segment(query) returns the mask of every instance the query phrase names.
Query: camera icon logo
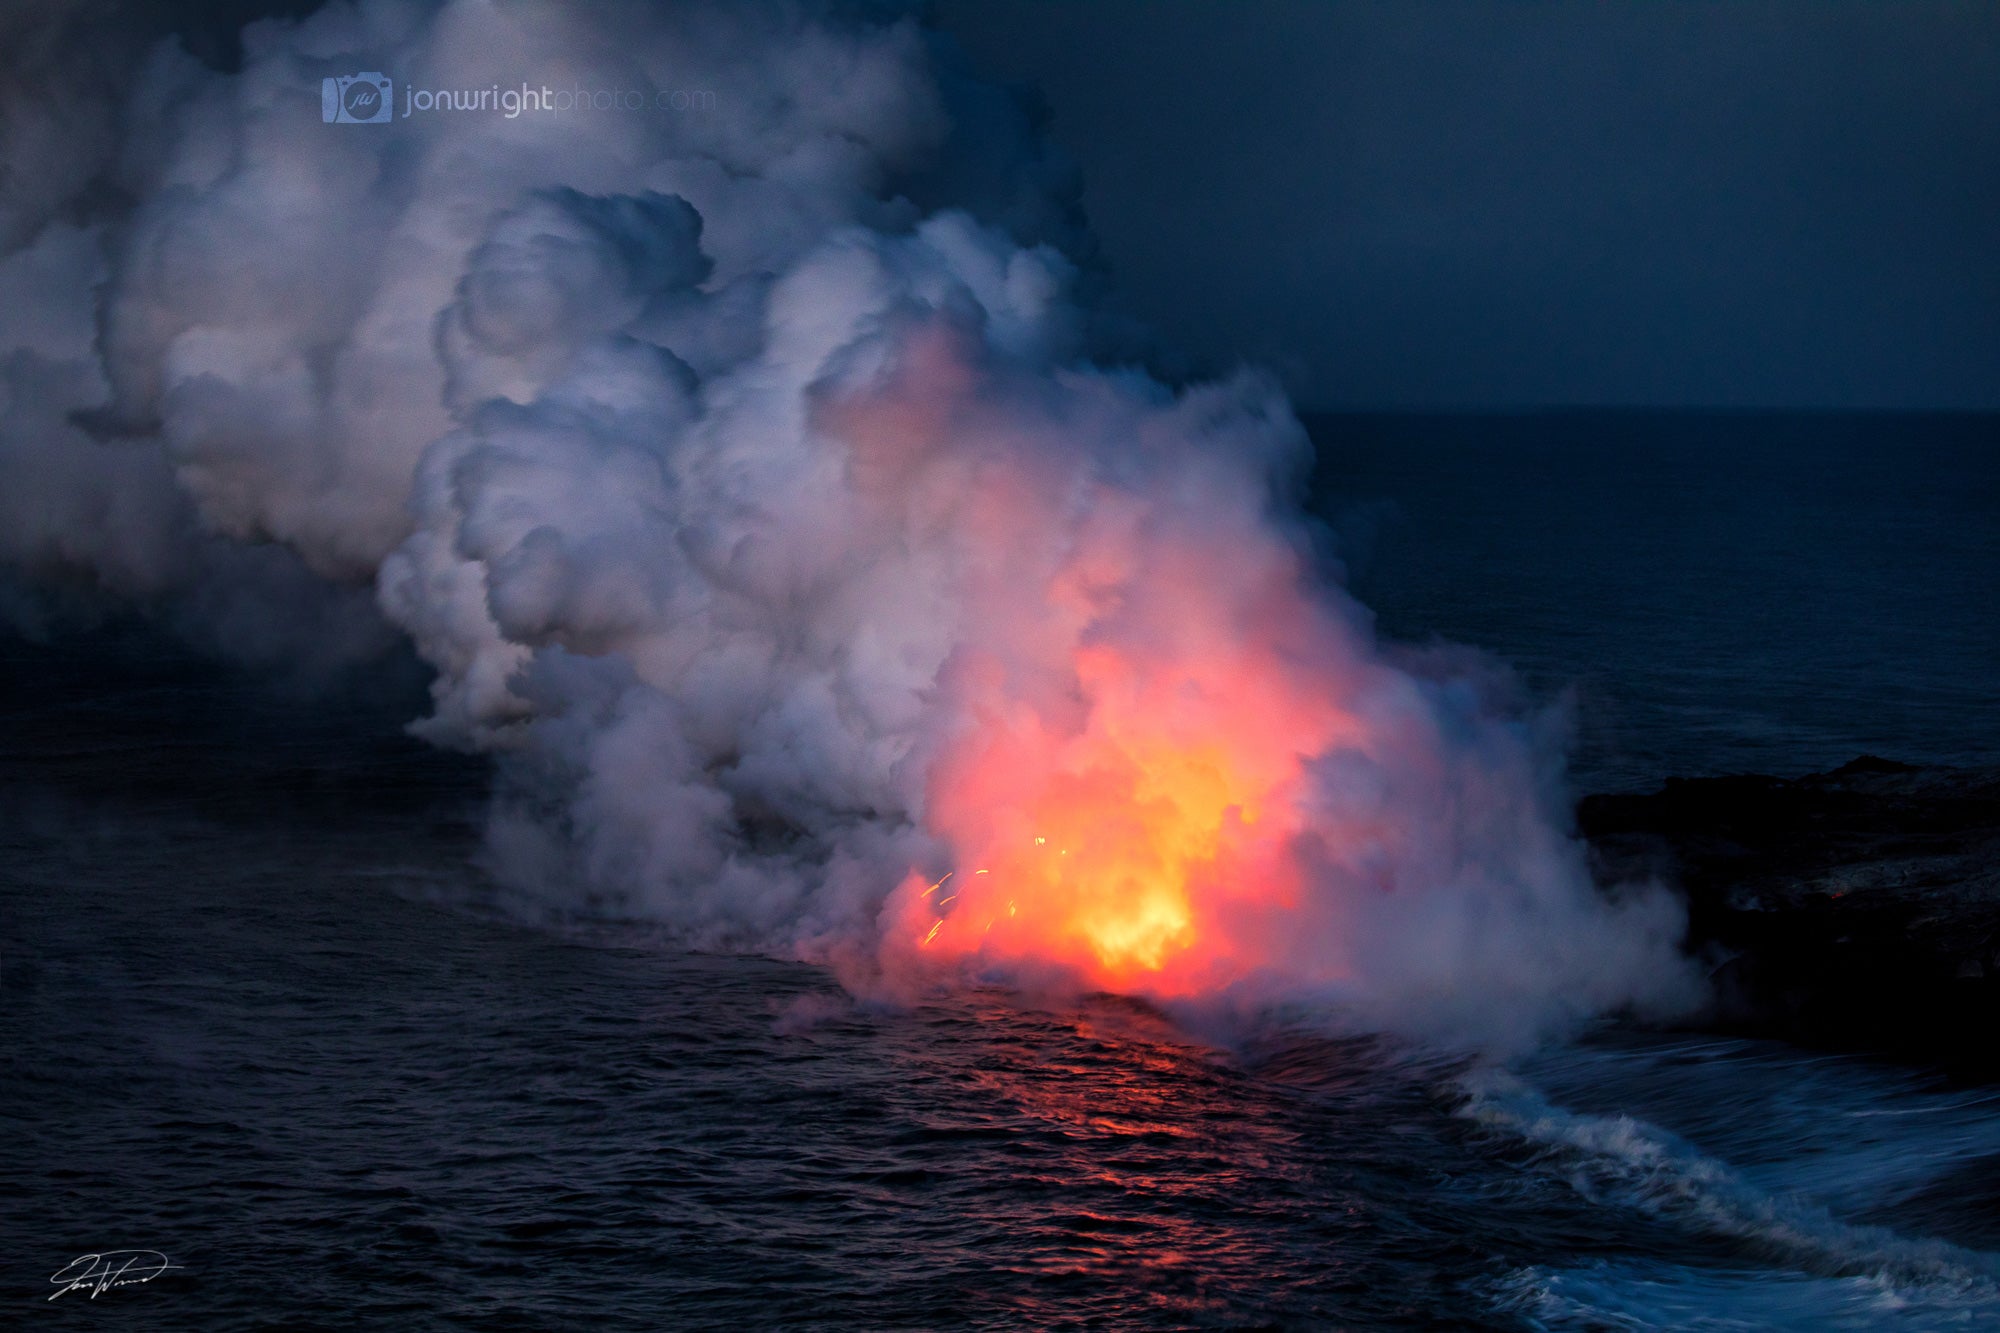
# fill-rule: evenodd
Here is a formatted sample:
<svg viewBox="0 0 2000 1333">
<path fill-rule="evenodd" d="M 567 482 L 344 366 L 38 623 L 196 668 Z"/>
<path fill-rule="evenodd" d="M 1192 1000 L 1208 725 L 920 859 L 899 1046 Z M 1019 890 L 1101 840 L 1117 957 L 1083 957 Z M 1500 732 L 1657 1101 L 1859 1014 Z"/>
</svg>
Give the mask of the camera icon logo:
<svg viewBox="0 0 2000 1333">
<path fill-rule="evenodd" d="M 351 124 L 386 123 L 392 118 L 392 81 L 380 72 L 364 72 L 351 75 L 325 78 L 322 82 L 322 122 Z"/>
</svg>

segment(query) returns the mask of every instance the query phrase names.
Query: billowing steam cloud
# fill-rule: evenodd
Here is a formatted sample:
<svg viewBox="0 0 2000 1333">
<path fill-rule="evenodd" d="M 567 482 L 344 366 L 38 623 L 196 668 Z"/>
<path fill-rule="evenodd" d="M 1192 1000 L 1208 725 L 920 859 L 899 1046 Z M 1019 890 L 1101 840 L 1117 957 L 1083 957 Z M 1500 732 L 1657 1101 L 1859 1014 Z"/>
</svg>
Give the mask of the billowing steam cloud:
<svg viewBox="0 0 2000 1333">
<path fill-rule="evenodd" d="M 94 41 L 95 5 L 13 20 L 0 170 L 1 556 L 37 602 L 51 586 L 200 607 L 216 638 L 247 652 L 369 652 L 393 626 L 438 670 L 427 738 L 500 755 L 492 863 L 536 894 L 667 922 L 688 940 L 834 961 L 857 987 L 968 975 L 1060 975 L 1161 996 L 1329 997 L 1372 1021 L 1484 1040 L 1521 1036 L 1573 1015 L 1678 997 L 1677 910 L 1663 894 L 1597 895 L 1558 819 L 1543 745 L 1470 656 L 1395 665 L 1339 590 L 1312 586 L 1305 539 L 1272 498 L 1306 446 L 1286 403 L 1256 375 L 1179 391 L 1091 359 L 1104 345 L 1077 267 L 1088 256 L 1062 170 L 1013 101 L 973 82 L 913 20 L 829 17 L 793 7 L 381 1 L 246 28 L 239 69 L 204 65 L 174 41 Z M 404 111 L 404 91 L 523 88 L 620 92 L 614 109 Z M 398 81 L 390 124 L 324 124 L 321 79 L 379 69 Z"/>
</svg>

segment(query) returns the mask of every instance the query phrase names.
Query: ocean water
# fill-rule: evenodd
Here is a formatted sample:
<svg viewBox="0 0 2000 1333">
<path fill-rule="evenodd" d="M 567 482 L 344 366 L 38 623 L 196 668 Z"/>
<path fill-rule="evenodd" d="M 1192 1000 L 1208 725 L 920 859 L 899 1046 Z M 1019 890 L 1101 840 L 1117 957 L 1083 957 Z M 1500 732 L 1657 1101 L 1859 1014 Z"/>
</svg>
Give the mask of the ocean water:
<svg viewBox="0 0 2000 1333">
<path fill-rule="evenodd" d="M 1332 522 L 1350 583 L 1392 638 L 1473 643 L 1504 658 L 1541 698 L 1568 695 L 1578 731 L 1573 770 L 1580 790 L 1649 789 L 1671 774 L 1822 772 L 1866 751 L 1915 763 L 2000 763 L 2000 416 L 1574 413 L 1493 417 L 1342 416 L 1308 420 L 1320 457 L 1313 507 Z"/>
<path fill-rule="evenodd" d="M 421 698 L 407 680 L 334 704 L 261 688 L 143 641 L 103 638 L 0 651 L 0 1325 L 158 1329 L 817 1329 L 1032 1328 L 1963 1329 L 2000 1322 L 2000 1104 L 1993 1089 L 1776 1045 L 1605 1027 L 1502 1067 L 1377 1039 L 1333 1040 L 1274 1021 L 1219 1029 L 1111 996 L 1063 1003 L 995 992 L 936 996 L 903 1010 L 854 1006 L 820 969 L 765 959 L 690 954 L 630 923 L 531 928 L 501 914 L 477 861 L 478 764 L 427 751 L 395 730 Z M 1600 439 L 1581 420 L 1463 422 L 1342 418 L 1313 424 L 1327 451 L 1316 492 L 1356 584 L 1394 634 L 1475 640 L 1514 663 L 1533 692 L 1575 694 L 1581 783 L 1643 786 L 1667 772 L 1813 769 L 1865 749 L 1912 759 L 1993 758 L 1997 479 L 1992 427 L 1969 421 L 1613 419 Z M 81 1254 L 153 1250 L 177 1267 L 97 1295 L 50 1280 Z"/>
</svg>

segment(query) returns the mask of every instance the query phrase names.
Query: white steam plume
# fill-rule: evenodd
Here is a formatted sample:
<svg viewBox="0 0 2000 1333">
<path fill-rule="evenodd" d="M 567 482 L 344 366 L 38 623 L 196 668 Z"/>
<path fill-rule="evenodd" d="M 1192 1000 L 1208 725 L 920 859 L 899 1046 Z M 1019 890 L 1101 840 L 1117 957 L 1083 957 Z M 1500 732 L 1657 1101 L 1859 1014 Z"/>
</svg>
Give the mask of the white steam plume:
<svg viewBox="0 0 2000 1333">
<path fill-rule="evenodd" d="M 108 47 L 87 39 L 98 6 L 46 11 L 12 53 L 0 140 L 0 560 L 27 581 L 80 581 L 124 599 L 198 598 L 234 638 L 366 646 L 382 626 L 355 606 L 368 592 L 439 673 L 423 736 L 502 757 L 491 834 L 495 866 L 537 894 L 666 921 L 690 941 L 833 960 L 857 983 L 1045 968 L 1157 994 L 1335 998 L 1374 1022 L 1477 1040 L 1516 1040 L 1591 1011 L 1684 998 L 1677 907 L 1658 891 L 1600 897 L 1561 825 L 1546 738 L 1495 700 L 1489 669 L 1468 656 L 1423 669 L 1392 665 L 1342 592 L 1311 586 L 1305 539 L 1271 497 L 1306 445 L 1286 403 L 1257 375 L 1181 390 L 1093 361 L 1103 330 L 1084 297 L 1067 173 L 1012 100 L 976 83 L 916 21 L 842 7 L 378 1 L 247 27 L 240 70 L 211 69 L 170 39 Z M 379 69 L 397 80 L 390 124 L 324 124 L 321 79 Z M 631 93 L 640 108 L 502 110 L 499 90 Z M 411 90 L 486 90 L 489 107 L 403 114 Z"/>
</svg>

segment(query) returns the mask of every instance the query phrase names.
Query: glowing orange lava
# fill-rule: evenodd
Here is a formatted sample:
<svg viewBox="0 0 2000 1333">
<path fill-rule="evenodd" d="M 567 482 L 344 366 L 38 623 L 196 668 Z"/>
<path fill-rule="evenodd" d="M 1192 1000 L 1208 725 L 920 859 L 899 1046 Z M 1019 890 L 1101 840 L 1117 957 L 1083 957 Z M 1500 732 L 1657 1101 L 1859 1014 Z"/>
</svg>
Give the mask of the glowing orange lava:
<svg viewBox="0 0 2000 1333">
<path fill-rule="evenodd" d="M 996 677 L 973 710 L 979 724 L 934 772 L 928 820 L 958 851 L 960 872 L 911 910 L 911 930 L 927 950 L 1006 959 L 1028 957 L 1066 965 L 1106 989 L 1190 993 L 1239 974 L 1248 963 L 1239 926 L 1246 907 L 1266 915 L 1298 901 L 1300 872 L 1288 849 L 1307 818 L 1299 803 L 1306 761 L 1359 733 L 1323 672 L 1302 668 L 1319 622 L 1284 561 L 1271 562 L 1260 611 L 1247 619 L 1219 606 L 1200 581 L 1197 551 L 1184 578 L 1154 569 L 1177 599 L 1172 641 L 1147 654 L 1103 641 L 1074 649 L 1068 708 L 1037 708 L 1005 695 Z"/>
<path fill-rule="evenodd" d="M 1154 415 L 1132 416 L 1120 398 L 1090 392 L 1045 422 L 992 408 L 986 356 L 948 321 L 910 335 L 867 390 L 823 403 L 817 422 L 850 443 L 856 512 L 885 531 L 915 534 L 886 559 L 910 559 L 943 591 L 930 614 L 948 617 L 950 652 L 924 696 L 951 724 L 928 750 L 920 823 L 950 861 L 904 879 L 882 917 L 888 948 L 934 959 L 1056 965 L 1106 989 L 1165 995 L 1200 992 L 1281 962 L 1322 980 L 1346 965 L 1326 947 L 1327 915 L 1302 923 L 1309 860 L 1340 840 L 1342 856 L 1364 850 L 1370 830 L 1314 812 L 1312 765 L 1330 755 L 1374 748 L 1363 704 L 1373 680 L 1367 635 L 1314 591 L 1303 544 L 1271 518 L 1270 493 L 1255 455 L 1271 441 L 1268 421 L 1196 392 Z"/>
</svg>

